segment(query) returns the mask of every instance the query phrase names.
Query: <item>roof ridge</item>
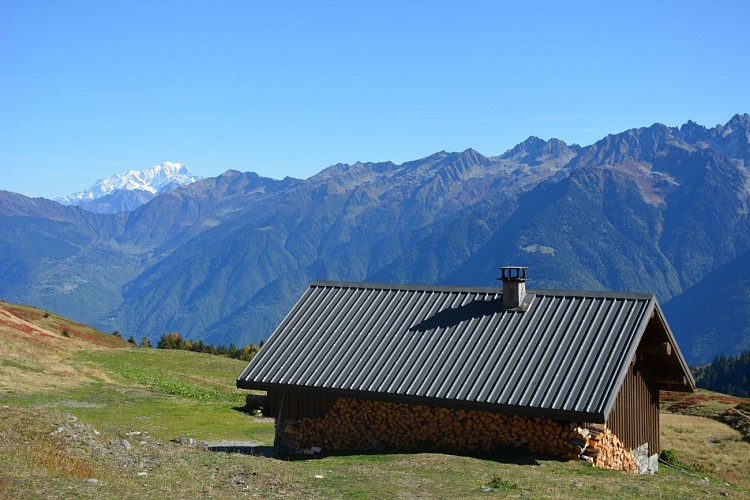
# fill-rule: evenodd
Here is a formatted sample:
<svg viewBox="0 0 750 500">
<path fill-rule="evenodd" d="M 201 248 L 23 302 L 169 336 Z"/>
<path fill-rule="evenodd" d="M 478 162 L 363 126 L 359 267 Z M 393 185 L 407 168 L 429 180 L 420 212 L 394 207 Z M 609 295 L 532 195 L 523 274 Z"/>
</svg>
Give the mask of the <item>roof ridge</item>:
<svg viewBox="0 0 750 500">
<path fill-rule="evenodd" d="M 338 281 L 336 280 L 314 280 L 309 287 L 331 287 L 363 289 L 425 291 L 450 292 L 461 292 L 496 293 L 502 295 L 502 287 L 480 286 L 441 285 L 429 284 L 407 284 L 375 282 Z M 527 288 L 527 293 L 533 293 L 537 295 L 552 296 L 574 296 L 603 298 L 617 298 L 650 300 L 656 297 L 654 293 L 646 292 L 614 291 L 602 290 L 598 291 L 590 290 L 539 289 L 535 288 Z"/>
</svg>

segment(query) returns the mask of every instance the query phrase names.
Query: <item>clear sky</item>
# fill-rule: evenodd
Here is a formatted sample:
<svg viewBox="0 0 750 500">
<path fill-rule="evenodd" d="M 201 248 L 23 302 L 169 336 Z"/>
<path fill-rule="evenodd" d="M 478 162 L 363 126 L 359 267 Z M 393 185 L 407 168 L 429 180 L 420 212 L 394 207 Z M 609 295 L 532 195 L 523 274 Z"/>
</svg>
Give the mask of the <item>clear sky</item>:
<svg viewBox="0 0 750 500">
<path fill-rule="evenodd" d="M 305 178 L 336 162 L 416 160 L 440 150 L 461 151 L 471 147 L 486 155 L 498 155 L 531 135 L 588 145 L 608 134 L 660 122 L 674 127 L 691 119 L 707 126 L 726 123 L 735 113 L 750 113 L 750 2 L 744 0 L 588 2 L 430 1 L 413 0 L 339 1 L 275 1 L 0 0 L 0 189 L 52 198 L 87 188 L 100 178 L 169 161 L 186 163 L 196 175 L 215 176 L 231 168 L 277 178 L 287 176 Z"/>
</svg>

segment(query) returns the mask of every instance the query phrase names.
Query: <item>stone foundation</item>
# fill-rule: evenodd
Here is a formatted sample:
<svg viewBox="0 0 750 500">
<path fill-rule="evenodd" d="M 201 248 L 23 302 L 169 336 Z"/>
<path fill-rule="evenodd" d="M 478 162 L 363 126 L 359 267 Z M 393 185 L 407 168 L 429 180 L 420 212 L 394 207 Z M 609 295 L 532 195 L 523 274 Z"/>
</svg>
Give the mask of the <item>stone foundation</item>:
<svg viewBox="0 0 750 500">
<path fill-rule="evenodd" d="M 641 474 L 655 474 L 658 470 L 658 454 L 649 454 L 649 443 L 644 443 L 644 444 L 632 450 L 633 455 Z"/>
<path fill-rule="evenodd" d="M 600 467 L 637 472 L 638 467 L 631 451 L 623 446 L 614 434 L 604 426 L 579 424 L 543 418 L 480 411 L 342 398 L 337 400 L 330 412 L 321 418 L 307 418 L 297 421 L 285 419 L 280 437 L 282 449 L 293 452 L 314 449 L 364 451 L 384 451 L 389 450 L 422 451 L 490 452 L 505 448 L 525 447 L 534 453 L 584 461 Z"/>
</svg>

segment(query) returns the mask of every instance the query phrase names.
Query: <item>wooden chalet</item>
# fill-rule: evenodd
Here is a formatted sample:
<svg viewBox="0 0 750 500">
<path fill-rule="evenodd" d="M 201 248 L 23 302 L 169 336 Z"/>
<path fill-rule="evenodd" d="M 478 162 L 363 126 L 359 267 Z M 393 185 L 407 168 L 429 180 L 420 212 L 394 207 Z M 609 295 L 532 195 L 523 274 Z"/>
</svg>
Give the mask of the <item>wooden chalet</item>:
<svg viewBox="0 0 750 500">
<path fill-rule="evenodd" d="M 503 267 L 502 288 L 427 286 L 318 281 L 311 284 L 237 380 L 239 388 L 265 390 L 269 394 L 266 412 L 277 419 L 277 447 L 290 451 L 312 448 L 386 449 L 395 448 L 418 449 L 423 442 L 441 448 L 484 452 L 505 445 L 525 445 L 537 451 L 586 460 L 604 466 L 644 472 L 655 470 L 659 444 L 659 390 L 694 391 L 695 383 L 654 294 L 526 289 L 526 267 Z M 350 430 L 335 427 L 349 421 Z M 441 437 L 447 433 L 455 435 L 450 442 Z M 421 419 L 428 423 L 419 425 L 409 423 Z"/>
</svg>

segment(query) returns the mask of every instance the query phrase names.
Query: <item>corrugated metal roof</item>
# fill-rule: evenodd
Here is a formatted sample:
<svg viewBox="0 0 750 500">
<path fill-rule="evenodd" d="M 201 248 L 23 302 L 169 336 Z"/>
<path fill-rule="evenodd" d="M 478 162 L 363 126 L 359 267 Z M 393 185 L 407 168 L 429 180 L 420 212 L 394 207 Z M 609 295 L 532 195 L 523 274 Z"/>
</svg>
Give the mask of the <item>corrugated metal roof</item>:
<svg viewBox="0 0 750 500">
<path fill-rule="evenodd" d="M 238 379 L 237 386 L 245 388 L 313 391 L 436 404 L 460 405 L 592 421 L 604 421 L 612 407 L 619 386 L 657 301 L 649 294 L 528 290 L 531 300 L 528 311 L 502 310 L 502 290 L 495 288 L 390 285 L 340 282 L 313 282 Z"/>
</svg>

